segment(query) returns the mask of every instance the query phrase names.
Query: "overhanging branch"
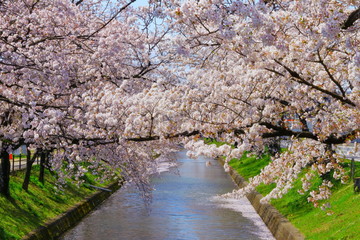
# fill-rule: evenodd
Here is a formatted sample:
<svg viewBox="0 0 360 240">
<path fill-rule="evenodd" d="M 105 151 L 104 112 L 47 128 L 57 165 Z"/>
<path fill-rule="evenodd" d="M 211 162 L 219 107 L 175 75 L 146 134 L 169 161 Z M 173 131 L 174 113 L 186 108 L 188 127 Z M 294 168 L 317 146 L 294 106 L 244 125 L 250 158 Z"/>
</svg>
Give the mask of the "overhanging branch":
<svg viewBox="0 0 360 240">
<path fill-rule="evenodd" d="M 340 136 L 331 135 L 327 137 L 327 138 L 323 140 L 319 140 L 318 136 L 315 133 L 307 131 L 302 131 L 298 132 L 290 130 L 280 126 L 274 125 L 270 123 L 264 122 L 260 123 L 260 125 L 262 125 L 268 128 L 269 129 L 273 130 L 273 132 L 261 134 L 263 138 L 269 138 L 283 136 L 293 136 L 297 138 L 304 138 L 313 139 L 317 141 L 319 141 L 326 144 L 339 144 L 344 143 L 349 139 L 353 138 L 357 135 L 356 134 L 360 132 L 360 129 L 356 129 L 346 134 L 344 134 Z"/>
</svg>

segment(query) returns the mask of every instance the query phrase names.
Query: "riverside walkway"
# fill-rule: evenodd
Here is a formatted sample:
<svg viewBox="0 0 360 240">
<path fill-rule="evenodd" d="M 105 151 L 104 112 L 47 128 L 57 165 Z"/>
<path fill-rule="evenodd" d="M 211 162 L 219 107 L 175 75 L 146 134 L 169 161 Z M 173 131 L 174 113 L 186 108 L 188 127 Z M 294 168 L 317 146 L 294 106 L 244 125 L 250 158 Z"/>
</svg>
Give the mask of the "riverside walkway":
<svg viewBox="0 0 360 240">
<path fill-rule="evenodd" d="M 341 144 L 336 146 L 335 150 L 337 153 L 345 158 L 349 159 L 353 159 L 356 161 L 360 161 L 360 143 L 349 143 L 347 144 Z"/>
</svg>

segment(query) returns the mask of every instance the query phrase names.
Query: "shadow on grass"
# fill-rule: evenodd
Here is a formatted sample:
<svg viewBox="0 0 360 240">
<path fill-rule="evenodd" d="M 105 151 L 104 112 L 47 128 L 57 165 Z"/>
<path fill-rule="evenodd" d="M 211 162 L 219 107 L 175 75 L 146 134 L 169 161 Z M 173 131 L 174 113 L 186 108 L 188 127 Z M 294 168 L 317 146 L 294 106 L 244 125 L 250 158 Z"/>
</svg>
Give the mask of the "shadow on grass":
<svg viewBox="0 0 360 240">
<path fill-rule="evenodd" d="M 2 227 L 0 227 L 0 239 L 16 239 L 14 237 L 6 233 Z"/>
<path fill-rule="evenodd" d="M 16 209 L 21 210 L 23 210 L 21 208 L 13 197 L 12 198 L 11 196 L 6 198 Z"/>
</svg>

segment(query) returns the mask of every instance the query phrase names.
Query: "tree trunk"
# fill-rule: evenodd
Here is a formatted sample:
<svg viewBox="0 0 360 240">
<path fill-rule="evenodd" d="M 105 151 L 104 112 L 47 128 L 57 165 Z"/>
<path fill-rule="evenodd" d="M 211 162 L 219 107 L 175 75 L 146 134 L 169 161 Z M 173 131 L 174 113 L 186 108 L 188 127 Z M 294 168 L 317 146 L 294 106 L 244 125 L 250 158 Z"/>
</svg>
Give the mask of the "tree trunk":
<svg viewBox="0 0 360 240">
<path fill-rule="evenodd" d="M 24 179 L 22 186 L 22 188 L 26 191 L 28 191 L 28 186 L 30 181 L 31 171 L 32 170 L 32 166 L 36 158 L 37 154 L 37 151 L 31 158 L 31 153 L 29 149 L 27 149 L 27 158 L 26 167 L 26 171 Z"/>
<path fill-rule="evenodd" d="M 45 169 L 46 157 L 46 153 L 45 151 L 41 151 L 40 156 L 40 167 L 39 180 L 43 185 L 44 183 L 44 179 Z"/>
<path fill-rule="evenodd" d="M 10 197 L 9 183 L 10 179 L 10 166 L 9 153 L 7 152 L 5 147 L 3 147 L 1 151 L 1 156 L 0 175 L 0 194 L 6 197 Z"/>
<path fill-rule="evenodd" d="M 360 191 L 360 178 L 355 178 L 354 181 L 354 191 L 355 193 L 359 193 Z"/>
<path fill-rule="evenodd" d="M 269 145 L 268 146 L 268 150 L 271 155 L 274 156 L 281 151 L 280 140 L 278 137 L 274 137 L 271 141 Z"/>
</svg>

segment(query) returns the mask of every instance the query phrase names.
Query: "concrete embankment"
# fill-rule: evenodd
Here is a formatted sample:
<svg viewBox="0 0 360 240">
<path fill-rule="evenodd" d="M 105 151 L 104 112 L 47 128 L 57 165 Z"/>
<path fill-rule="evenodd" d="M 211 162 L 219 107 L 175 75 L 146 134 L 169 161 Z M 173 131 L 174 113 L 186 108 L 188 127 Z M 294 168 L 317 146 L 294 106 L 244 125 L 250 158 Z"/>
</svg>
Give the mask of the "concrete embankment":
<svg viewBox="0 0 360 240">
<path fill-rule="evenodd" d="M 100 191 L 95 193 L 70 209 L 66 212 L 60 215 L 56 218 L 49 221 L 42 226 L 26 235 L 22 240 L 48 240 L 57 239 L 61 235 L 81 221 L 82 218 L 84 217 L 105 200 L 113 193 L 121 187 L 121 183 L 116 182 L 106 188 L 112 191 Z"/>
<path fill-rule="evenodd" d="M 255 191 L 251 193 L 246 195 L 246 196 L 262 219 L 269 229 L 273 235 L 277 240 L 301 240 L 305 239 L 304 235 L 287 220 L 284 216 L 279 213 L 277 209 L 270 204 L 264 204 L 259 202 L 263 196 Z M 235 182 L 240 188 L 246 186 L 247 183 L 244 178 L 239 175 L 236 171 L 230 168 L 229 174 Z M 224 165 L 224 161 L 221 159 L 218 160 Z"/>
</svg>

